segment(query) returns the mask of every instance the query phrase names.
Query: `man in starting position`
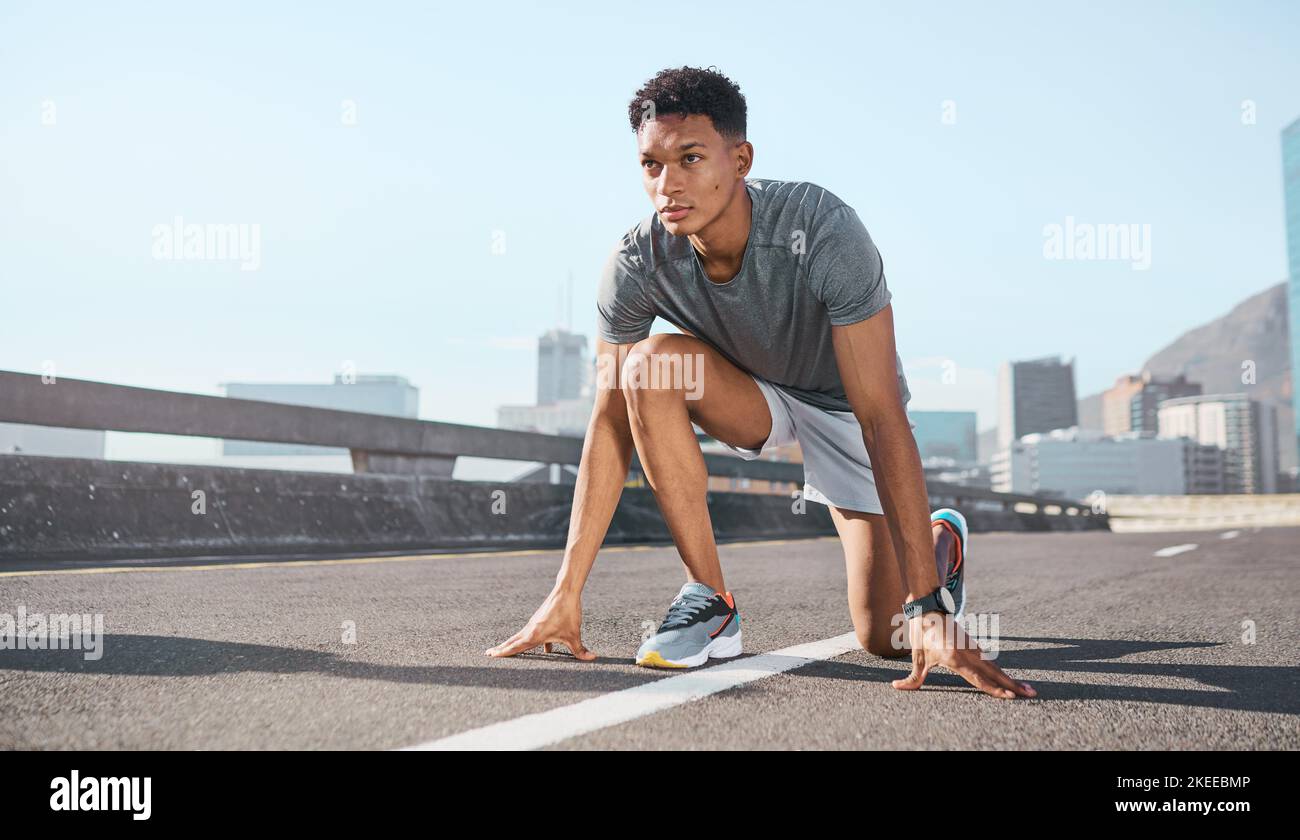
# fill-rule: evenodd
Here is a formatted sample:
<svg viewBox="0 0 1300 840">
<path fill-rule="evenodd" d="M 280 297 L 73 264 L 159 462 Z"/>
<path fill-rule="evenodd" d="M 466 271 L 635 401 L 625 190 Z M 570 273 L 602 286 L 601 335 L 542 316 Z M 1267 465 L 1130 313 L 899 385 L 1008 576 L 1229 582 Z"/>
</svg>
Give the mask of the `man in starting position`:
<svg viewBox="0 0 1300 840">
<path fill-rule="evenodd" d="M 607 261 L 598 293 L 597 362 L 600 382 L 577 477 L 567 546 L 554 589 L 521 631 L 485 653 L 500 657 L 559 642 L 584 661 L 596 658 L 581 642 L 581 591 L 612 518 L 635 450 L 684 563 L 687 578 L 656 634 L 638 649 L 637 665 L 685 668 L 741 653 L 741 623 L 735 600 L 725 586 L 706 500 L 708 474 L 691 422 L 745 458 L 798 441 L 805 469 L 804 499 L 827 505 L 845 551 L 850 614 L 863 648 L 880 657 L 912 656 L 912 673 L 892 685 L 917 690 L 932 667 L 944 666 L 995 698 L 1036 697 L 1033 687 L 1012 679 L 970 642 L 962 627 L 969 536 L 963 515 L 949 507 L 929 513 L 925 480 L 906 407 L 910 392 L 896 351 L 892 310 L 881 257 L 854 209 L 828 191 L 811 183 L 747 178 L 755 153 L 746 138 L 746 103 L 735 83 L 713 70 L 684 67 L 661 71 L 636 94 L 627 112 L 637 137 L 642 180 L 655 212 L 626 233 Z M 691 358 L 702 387 L 688 394 L 683 376 L 663 373 Z M 656 315 L 678 326 L 682 333 L 649 335 Z M 900 612 L 907 624 L 907 645 L 894 640 Z"/>
</svg>

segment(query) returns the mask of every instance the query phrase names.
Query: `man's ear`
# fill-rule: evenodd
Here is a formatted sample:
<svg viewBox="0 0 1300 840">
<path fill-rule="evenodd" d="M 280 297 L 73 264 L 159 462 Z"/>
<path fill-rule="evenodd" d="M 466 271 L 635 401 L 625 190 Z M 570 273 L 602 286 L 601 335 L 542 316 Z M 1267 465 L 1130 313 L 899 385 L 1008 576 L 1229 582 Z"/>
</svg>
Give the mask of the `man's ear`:
<svg viewBox="0 0 1300 840">
<path fill-rule="evenodd" d="M 736 156 L 738 176 L 743 179 L 752 168 L 753 156 L 753 146 L 747 141 L 741 141 L 737 146 Z"/>
</svg>

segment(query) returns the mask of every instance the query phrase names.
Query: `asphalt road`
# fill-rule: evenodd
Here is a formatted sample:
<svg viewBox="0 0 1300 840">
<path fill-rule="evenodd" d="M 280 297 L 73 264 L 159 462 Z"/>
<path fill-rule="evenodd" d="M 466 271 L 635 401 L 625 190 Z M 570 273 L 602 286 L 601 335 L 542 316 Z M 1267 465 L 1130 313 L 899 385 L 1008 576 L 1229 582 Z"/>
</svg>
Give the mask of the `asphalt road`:
<svg viewBox="0 0 1300 840">
<path fill-rule="evenodd" d="M 842 645 L 849 623 L 842 552 L 835 538 L 722 545 L 723 567 L 744 621 L 745 655 L 689 672 L 642 670 L 631 663 L 645 623 L 657 624 L 685 576 L 672 546 L 602 550 L 584 597 L 584 640 L 601 658 L 586 664 L 560 652 L 490 660 L 481 652 L 517 630 L 547 593 L 559 563 L 558 551 L 255 562 L 74 564 L 50 569 L 0 570 L 0 613 L 87 613 L 103 615 L 102 657 L 88 660 L 83 650 L 0 650 L 0 749 L 386 749 L 419 746 L 526 746 L 553 749 L 867 748 L 1300 749 L 1299 528 L 1257 530 L 1142 534 L 974 534 L 967 563 L 968 614 L 997 614 L 999 665 L 1038 688 L 1038 699 L 998 700 L 981 693 L 952 673 L 934 672 L 920 692 L 901 692 L 890 685 L 909 665 Z M 1198 546 L 1167 557 L 1154 552 L 1179 544 Z"/>
</svg>

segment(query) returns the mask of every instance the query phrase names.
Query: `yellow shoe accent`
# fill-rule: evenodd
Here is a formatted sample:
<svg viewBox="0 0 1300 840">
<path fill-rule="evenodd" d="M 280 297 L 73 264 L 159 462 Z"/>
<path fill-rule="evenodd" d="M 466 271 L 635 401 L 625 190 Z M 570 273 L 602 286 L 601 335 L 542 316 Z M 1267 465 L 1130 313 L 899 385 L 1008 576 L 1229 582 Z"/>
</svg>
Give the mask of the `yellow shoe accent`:
<svg viewBox="0 0 1300 840">
<path fill-rule="evenodd" d="M 636 665 L 641 666 L 667 668 L 683 668 L 687 667 L 686 665 L 667 661 L 656 651 L 651 651 L 646 655 L 636 660 Z"/>
</svg>

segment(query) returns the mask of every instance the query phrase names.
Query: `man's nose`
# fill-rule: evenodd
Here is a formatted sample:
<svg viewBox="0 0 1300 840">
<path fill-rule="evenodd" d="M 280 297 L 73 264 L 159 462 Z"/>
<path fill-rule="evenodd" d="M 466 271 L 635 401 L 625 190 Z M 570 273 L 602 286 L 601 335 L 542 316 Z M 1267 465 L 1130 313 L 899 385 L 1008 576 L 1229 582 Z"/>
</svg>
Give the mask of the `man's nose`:
<svg viewBox="0 0 1300 840">
<path fill-rule="evenodd" d="M 671 197 L 681 192 L 682 188 L 682 181 L 681 172 L 673 167 L 665 165 L 662 169 L 659 179 L 658 190 L 659 194 L 665 197 Z"/>
</svg>

